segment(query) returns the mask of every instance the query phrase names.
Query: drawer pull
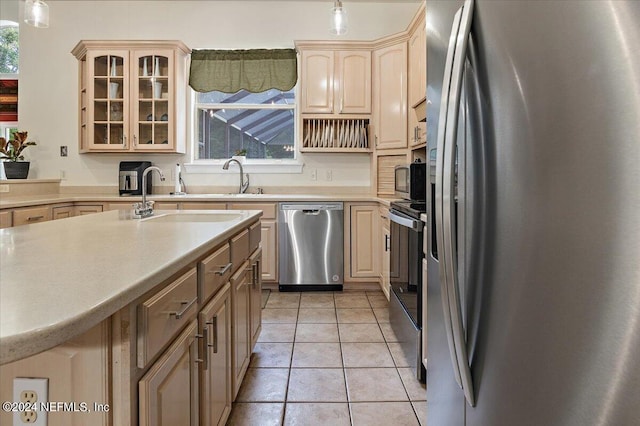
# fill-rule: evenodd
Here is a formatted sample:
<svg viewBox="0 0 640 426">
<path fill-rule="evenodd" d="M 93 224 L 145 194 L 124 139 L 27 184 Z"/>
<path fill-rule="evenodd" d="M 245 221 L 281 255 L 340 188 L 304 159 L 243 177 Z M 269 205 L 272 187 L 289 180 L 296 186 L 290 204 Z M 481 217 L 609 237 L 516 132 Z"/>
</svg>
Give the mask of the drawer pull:
<svg viewBox="0 0 640 426">
<path fill-rule="evenodd" d="M 202 360 L 203 369 L 206 370 L 208 369 L 208 349 L 207 349 L 209 345 L 208 342 L 208 329 L 207 327 L 203 327 L 203 331 L 202 335 L 203 341 L 202 349 L 203 347 Z"/>
<path fill-rule="evenodd" d="M 206 324 L 211 325 L 212 325 L 213 331 L 213 344 L 209 344 L 208 347 L 212 347 L 213 349 L 213 353 L 216 354 L 218 353 L 218 338 L 217 315 L 213 317 L 211 321 L 207 321 Z"/>
<path fill-rule="evenodd" d="M 221 276 L 228 272 L 232 266 L 232 264 L 231 262 L 229 263 L 223 267 L 220 267 L 220 270 L 215 271 L 211 271 L 208 273 L 213 273 L 217 275 Z"/>
<path fill-rule="evenodd" d="M 44 218 L 43 214 L 38 216 L 31 216 L 26 219 L 29 221 L 36 221 Z"/>
<path fill-rule="evenodd" d="M 171 312 L 170 311 L 169 316 L 175 316 L 177 320 L 181 319 L 184 315 L 195 302 L 196 304 L 197 298 L 198 297 L 195 298 L 189 302 L 185 301 L 180 304 L 185 305 L 181 311 L 177 312 Z"/>
</svg>

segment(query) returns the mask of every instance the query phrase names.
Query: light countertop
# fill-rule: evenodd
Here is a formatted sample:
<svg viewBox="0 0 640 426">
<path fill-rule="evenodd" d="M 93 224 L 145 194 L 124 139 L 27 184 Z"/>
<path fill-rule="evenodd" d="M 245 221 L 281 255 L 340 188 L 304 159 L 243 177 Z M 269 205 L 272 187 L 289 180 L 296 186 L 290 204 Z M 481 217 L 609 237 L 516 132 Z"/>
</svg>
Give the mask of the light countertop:
<svg viewBox="0 0 640 426">
<path fill-rule="evenodd" d="M 148 195 L 149 200 L 180 203 L 192 201 L 201 202 L 205 201 L 220 202 L 261 202 L 298 201 L 333 201 L 356 202 L 376 202 L 388 206 L 391 200 L 368 195 L 340 194 L 213 194 L 164 195 Z M 50 195 L 33 195 L 6 197 L 0 197 L 0 208 L 15 208 L 41 204 L 49 204 L 71 202 L 128 202 L 133 203 L 141 200 L 141 196 L 126 196 L 122 197 L 117 195 L 99 194 L 52 194 Z"/>
<path fill-rule="evenodd" d="M 183 222 L 177 223 L 132 219 L 130 211 L 113 211 L 5 229 L 0 229 L 0 365 L 32 355 L 56 346 L 86 331 L 166 280 L 247 225 L 259 219 L 262 211 L 238 210 L 239 217 L 225 222 Z M 216 211 L 207 210 L 200 212 L 209 214 Z"/>
</svg>

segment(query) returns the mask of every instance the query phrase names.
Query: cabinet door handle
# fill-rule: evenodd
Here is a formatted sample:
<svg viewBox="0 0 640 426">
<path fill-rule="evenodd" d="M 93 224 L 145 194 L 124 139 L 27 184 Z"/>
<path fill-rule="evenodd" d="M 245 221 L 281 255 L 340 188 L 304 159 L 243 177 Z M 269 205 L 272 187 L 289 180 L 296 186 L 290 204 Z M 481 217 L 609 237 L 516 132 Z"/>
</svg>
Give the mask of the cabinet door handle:
<svg viewBox="0 0 640 426">
<path fill-rule="evenodd" d="M 341 98 L 340 101 L 340 113 L 344 112 L 343 111 L 343 98 Z"/>
<path fill-rule="evenodd" d="M 385 235 L 385 252 L 389 251 L 389 247 L 390 237 L 389 235 Z"/>
<path fill-rule="evenodd" d="M 27 221 L 36 221 L 44 218 L 43 214 L 38 216 L 31 216 L 27 218 Z"/>
<path fill-rule="evenodd" d="M 134 146 L 137 146 L 137 135 L 133 135 Z"/>
<path fill-rule="evenodd" d="M 184 305 L 183 309 L 178 312 L 169 312 L 169 316 L 174 316 L 177 320 L 181 319 L 189 308 L 197 301 L 197 297 L 193 299 L 194 300 L 179 302 L 183 305 Z"/>
<path fill-rule="evenodd" d="M 126 148 L 127 146 L 127 137 L 125 134 L 123 137 L 123 148 Z"/>
<path fill-rule="evenodd" d="M 216 271 L 211 271 L 208 273 L 213 273 L 216 275 L 222 276 L 223 275 L 230 270 L 231 266 L 232 268 L 232 264 L 231 262 L 229 263 L 223 267 L 220 267 L 220 269 Z"/>
<path fill-rule="evenodd" d="M 213 348 L 213 353 L 216 354 L 218 353 L 218 330 L 217 323 L 218 317 L 217 315 L 213 317 L 211 321 L 207 321 L 206 324 L 211 325 L 212 325 L 213 335 L 213 344 L 208 344 L 205 346 Z"/>
</svg>

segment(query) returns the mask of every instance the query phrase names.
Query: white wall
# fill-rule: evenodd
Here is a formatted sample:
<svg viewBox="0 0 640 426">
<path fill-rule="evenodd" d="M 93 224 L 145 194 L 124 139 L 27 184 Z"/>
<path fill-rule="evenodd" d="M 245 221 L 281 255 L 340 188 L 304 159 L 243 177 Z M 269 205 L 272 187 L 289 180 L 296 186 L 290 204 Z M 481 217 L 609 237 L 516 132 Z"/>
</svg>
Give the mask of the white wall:
<svg viewBox="0 0 640 426">
<path fill-rule="evenodd" d="M 78 78 L 77 61 L 70 52 L 80 39 L 179 39 L 192 48 L 242 49 L 247 48 L 292 48 L 294 39 L 323 40 L 335 38 L 327 33 L 331 2 L 253 1 L 76 1 L 57 0 L 48 2 L 50 10 L 50 28 L 38 29 L 20 24 L 20 78 L 19 121 L 21 130 L 28 130 L 31 138 L 39 144 L 25 152 L 32 163 L 31 178 L 59 178 L 62 170 L 67 174 L 63 185 L 117 186 L 117 168 L 120 160 L 148 159 L 169 173 L 176 162 L 189 162 L 190 155 L 152 155 L 78 154 Z M 370 156 L 366 154 L 298 154 L 305 165 L 302 175 L 268 174 L 252 176 L 252 186 L 370 186 Z M 371 40 L 404 30 L 419 7 L 419 3 L 386 3 L 344 2 L 349 14 L 349 32 L 345 39 Z M 209 175 L 193 174 L 184 177 L 189 185 L 236 185 L 237 175 L 223 174 Z M 69 157 L 59 157 L 60 145 L 69 146 Z M 312 181 L 309 172 L 318 169 L 318 180 Z M 332 169 L 333 181 L 326 181 L 326 169 Z"/>
</svg>

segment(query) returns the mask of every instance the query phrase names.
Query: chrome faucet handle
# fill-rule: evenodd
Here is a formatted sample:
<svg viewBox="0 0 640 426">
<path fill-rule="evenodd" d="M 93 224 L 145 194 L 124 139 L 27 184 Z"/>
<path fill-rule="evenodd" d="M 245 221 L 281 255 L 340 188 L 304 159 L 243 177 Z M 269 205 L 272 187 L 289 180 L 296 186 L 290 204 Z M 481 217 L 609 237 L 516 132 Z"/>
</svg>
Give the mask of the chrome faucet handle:
<svg viewBox="0 0 640 426">
<path fill-rule="evenodd" d="M 133 204 L 134 210 L 134 214 L 137 216 L 144 218 L 144 217 L 148 217 L 153 215 L 153 206 L 155 202 L 153 201 L 145 201 L 144 203 L 142 202 L 135 203 Z"/>
<path fill-rule="evenodd" d="M 245 174 L 246 180 L 247 181 L 242 184 L 240 193 L 245 193 L 247 190 L 250 184 L 249 178 L 249 174 Z"/>
</svg>

